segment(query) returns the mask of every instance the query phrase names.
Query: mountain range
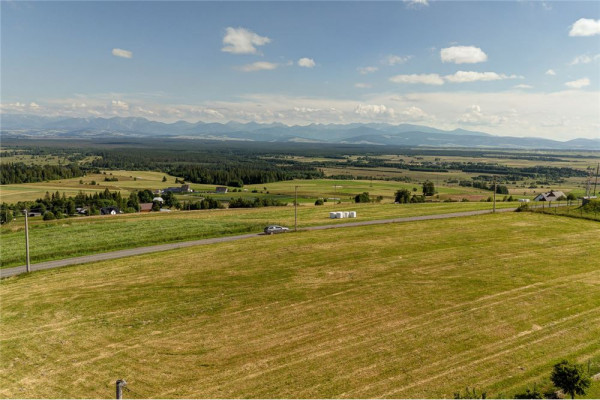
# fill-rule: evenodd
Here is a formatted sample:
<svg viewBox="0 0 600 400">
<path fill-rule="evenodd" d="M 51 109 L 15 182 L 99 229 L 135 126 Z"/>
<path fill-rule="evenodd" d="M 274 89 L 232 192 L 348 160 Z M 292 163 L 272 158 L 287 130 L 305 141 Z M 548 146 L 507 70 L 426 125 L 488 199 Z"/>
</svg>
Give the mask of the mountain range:
<svg viewBox="0 0 600 400">
<path fill-rule="evenodd" d="M 420 125 L 404 124 L 395 125 L 380 123 L 318 124 L 288 126 L 281 123 L 262 124 L 254 122 L 244 123 L 236 122 L 218 123 L 177 121 L 173 123 L 165 123 L 138 117 L 89 118 L 47 117 L 17 114 L 1 114 L 0 119 L 0 132 L 3 137 L 56 138 L 138 137 L 161 137 L 195 139 L 277 142 L 311 142 L 402 146 L 492 148 L 549 149 L 573 149 L 600 150 L 600 139 L 591 139 L 579 138 L 564 142 L 541 138 L 527 137 L 497 136 L 482 132 L 459 129 L 448 131 Z"/>
</svg>

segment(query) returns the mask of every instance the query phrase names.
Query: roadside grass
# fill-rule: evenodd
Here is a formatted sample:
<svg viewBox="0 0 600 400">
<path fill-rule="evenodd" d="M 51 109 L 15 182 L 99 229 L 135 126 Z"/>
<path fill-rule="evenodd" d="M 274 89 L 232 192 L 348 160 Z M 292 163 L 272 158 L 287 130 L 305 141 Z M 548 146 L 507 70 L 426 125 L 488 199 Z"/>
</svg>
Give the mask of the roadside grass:
<svg viewBox="0 0 600 400">
<path fill-rule="evenodd" d="M 579 206 L 568 206 L 568 207 L 537 209 L 532 210 L 533 212 L 546 214 L 550 215 L 554 215 L 570 217 L 575 218 L 586 219 L 596 221 L 600 221 L 600 213 L 589 210 L 587 210 L 583 207 Z"/>
<path fill-rule="evenodd" d="M 130 398 L 449 398 L 467 386 L 487 392 L 488 398 L 509 397 L 547 378 L 554 363 L 564 359 L 597 365 L 600 361 L 600 241 L 600 226 L 596 222 L 563 218 L 558 230 L 555 218 L 535 213 L 507 213 L 494 215 L 277 235 L 32 273 L 1 280 L 2 354 L 0 361 L 0 396 L 8 398 L 105 398 L 113 396 L 115 379 L 126 379 Z"/>
<path fill-rule="evenodd" d="M 284 225 L 290 227 L 294 227 L 294 206 L 286 207 L 270 207 L 250 209 L 234 209 L 175 212 L 167 213 L 126 214 L 114 216 L 80 217 L 49 221 L 42 221 L 40 217 L 30 219 L 30 257 L 32 263 L 149 245 L 223 236 L 262 231 L 265 226 L 272 224 Z M 325 206 L 302 205 L 298 206 L 298 227 L 343 223 L 350 221 L 361 221 L 490 209 L 492 204 L 479 202 L 461 203 L 382 204 L 334 204 L 328 201 Z M 25 264 L 24 227 L 23 218 L 16 221 L 2 226 L 0 230 L 0 267 L 5 268 Z M 329 219 L 330 211 L 357 211 L 357 219 Z M 516 203 L 497 203 L 497 208 L 508 207 L 517 207 Z"/>
</svg>

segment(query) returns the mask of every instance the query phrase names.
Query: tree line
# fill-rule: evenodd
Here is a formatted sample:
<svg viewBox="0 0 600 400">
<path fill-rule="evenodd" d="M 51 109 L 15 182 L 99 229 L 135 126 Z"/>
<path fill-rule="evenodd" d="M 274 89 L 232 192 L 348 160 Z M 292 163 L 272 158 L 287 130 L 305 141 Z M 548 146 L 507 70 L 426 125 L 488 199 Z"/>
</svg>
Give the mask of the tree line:
<svg viewBox="0 0 600 400">
<path fill-rule="evenodd" d="M 24 163 L 21 162 L 17 163 L 0 163 L 0 184 L 15 184 L 41 182 L 49 180 L 67 179 L 84 176 L 85 172 L 81 167 L 76 164 L 62 165 L 27 165 Z"/>
</svg>

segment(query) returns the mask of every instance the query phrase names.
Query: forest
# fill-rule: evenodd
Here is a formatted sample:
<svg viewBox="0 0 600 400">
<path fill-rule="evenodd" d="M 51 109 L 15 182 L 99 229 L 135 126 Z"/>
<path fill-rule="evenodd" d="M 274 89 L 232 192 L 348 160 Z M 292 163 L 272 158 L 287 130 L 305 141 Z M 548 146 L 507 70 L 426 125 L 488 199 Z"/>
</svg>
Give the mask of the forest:
<svg viewBox="0 0 600 400">
<path fill-rule="evenodd" d="M 76 164 L 62 165 L 27 165 L 24 163 L 0 163 L 0 184 L 8 184 L 31 183 L 51 180 L 66 179 L 83 176 L 86 171 Z"/>
</svg>

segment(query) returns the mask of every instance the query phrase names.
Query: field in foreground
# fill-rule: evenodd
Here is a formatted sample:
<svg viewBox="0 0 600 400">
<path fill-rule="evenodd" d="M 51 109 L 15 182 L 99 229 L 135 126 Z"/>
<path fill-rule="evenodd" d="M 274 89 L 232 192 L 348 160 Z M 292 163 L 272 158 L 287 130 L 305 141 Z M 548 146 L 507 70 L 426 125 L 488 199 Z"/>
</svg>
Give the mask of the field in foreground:
<svg viewBox="0 0 600 400">
<path fill-rule="evenodd" d="M 126 397 L 191 398 L 449 397 L 466 386 L 488 391 L 488 397 L 505 397 L 547 378 L 552 364 L 563 358 L 594 365 L 600 362 L 600 242 L 600 225 L 596 222 L 528 213 L 513 213 L 473 217 L 279 235 L 34 273 L 2 281 L 0 392 L 1 397 L 112 397 L 116 378 L 126 379 L 132 391 Z"/>
</svg>

